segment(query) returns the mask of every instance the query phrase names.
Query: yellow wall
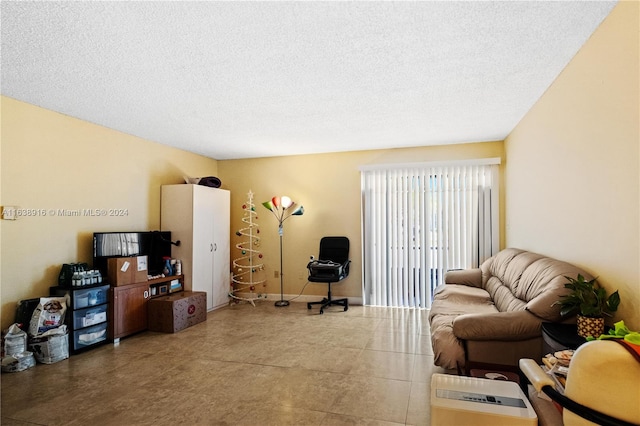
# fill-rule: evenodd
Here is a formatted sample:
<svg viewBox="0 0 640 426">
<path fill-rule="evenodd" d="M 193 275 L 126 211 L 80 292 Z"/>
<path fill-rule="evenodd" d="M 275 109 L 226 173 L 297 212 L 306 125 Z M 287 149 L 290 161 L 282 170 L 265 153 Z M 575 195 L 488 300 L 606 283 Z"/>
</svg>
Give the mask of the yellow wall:
<svg viewBox="0 0 640 426">
<path fill-rule="evenodd" d="M 49 286 L 56 285 L 58 274 L 63 263 L 83 261 L 92 264 L 92 232 L 97 231 L 134 231 L 159 229 L 160 184 L 183 183 L 182 175 L 197 176 L 217 175 L 217 161 L 212 159 L 154 143 L 5 97 L 1 97 L 1 178 L 0 204 L 32 209 L 43 209 L 48 215 L 37 217 L 23 217 L 15 221 L 0 220 L 1 286 L 2 330 L 10 325 L 14 320 L 16 302 L 23 299 L 49 295 Z M 127 209 L 126 217 L 69 217 L 53 216 L 48 210 L 69 209 Z"/>
<path fill-rule="evenodd" d="M 535 251 L 577 264 L 599 277 L 599 281 L 609 292 L 619 288 L 622 300 L 617 319 L 622 319 L 633 329 L 640 330 L 640 275 L 639 146 L 640 142 L 639 103 L 639 2 L 620 2 L 543 96 L 522 120 L 505 141 L 507 161 L 506 187 L 507 245 Z"/>
<path fill-rule="evenodd" d="M 267 278 L 266 293 L 280 294 L 280 280 L 274 273 L 280 269 L 279 243 L 276 218 L 260 204 L 276 195 L 287 195 L 305 207 L 305 215 L 292 217 L 286 221 L 284 226 L 283 249 L 284 294 L 298 295 L 307 281 L 306 265 L 311 254 L 317 257 L 320 238 L 327 235 L 344 235 L 350 239 L 352 264 L 349 277 L 343 282 L 332 287 L 332 293 L 336 296 L 361 297 L 361 247 L 360 174 L 359 167 L 363 165 L 503 157 L 503 142 L 494 142 L 415 148 L 309 155 L 240 160 L 218 161 L 219 172 L 231 193 L 232 258 L 241 256 L 235 246 L 240 240 L 234 232 L 244 226 L 242 222 L 243 212 L 242 208 L 249 190 L 254 193 L 263 254 Z M 327 286 L 319 284 L 309 284 L 304 290 L 303 295 L 326 295 Z"/>
</svg>

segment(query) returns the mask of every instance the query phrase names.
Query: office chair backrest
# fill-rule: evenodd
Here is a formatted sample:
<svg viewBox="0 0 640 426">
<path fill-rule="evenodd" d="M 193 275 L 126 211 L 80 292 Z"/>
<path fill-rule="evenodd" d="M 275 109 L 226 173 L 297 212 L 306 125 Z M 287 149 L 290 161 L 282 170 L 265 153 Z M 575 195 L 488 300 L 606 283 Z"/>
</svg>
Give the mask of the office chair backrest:
<svg viewBox="0 0 640 426">
<path fill-rule="evenodd" d="M 349 239 L 346 237 L 339 236 L 337 237 L 323 237 L 320 242 L 319 255 L 319 260 L 330 260 L 338 263 L 343 264 L 349 259 Z"/>
</svg>

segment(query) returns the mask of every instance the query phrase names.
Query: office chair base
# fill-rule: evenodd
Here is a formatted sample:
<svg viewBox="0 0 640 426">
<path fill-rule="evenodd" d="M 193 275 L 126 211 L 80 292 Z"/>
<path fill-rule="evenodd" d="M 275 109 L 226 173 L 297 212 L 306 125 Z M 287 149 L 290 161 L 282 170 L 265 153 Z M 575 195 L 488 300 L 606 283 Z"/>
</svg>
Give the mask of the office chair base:
<svg viewBox="0 0 640 426">
<path fill-rule="evenodd" d="M 307 303 L 307 309 L 311 309 L 312 305 L 319 304 L 321 305 L 320 312 L 318 313 L 323 314 L 324 308 L 334 305 L 344 306 L 343 312 L 348 310 L 348 299 L 344 298 L 345 299 L 339 299 L 333 300 L 329 298 L 323 298 L 322 301 L 316 302 L 311 302 Z"/>
</svg>

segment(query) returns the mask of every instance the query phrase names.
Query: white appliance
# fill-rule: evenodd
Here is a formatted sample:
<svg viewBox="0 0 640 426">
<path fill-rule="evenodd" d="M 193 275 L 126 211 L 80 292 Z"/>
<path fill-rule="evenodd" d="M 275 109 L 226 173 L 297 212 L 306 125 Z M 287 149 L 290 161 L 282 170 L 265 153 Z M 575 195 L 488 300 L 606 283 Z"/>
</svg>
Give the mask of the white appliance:
<svg viewBox="0 0 640 426">
<path fill-rule="evenodd" d="M 172 241 L 180 240 L 180 245 L 172 247 L 172 257 L 181 260 L 183 273 L 185 277 L 185 291 L 205 291 L 207 295 L 207 311 L 212 310 L 228 304 L 230 280 L 230 192 L 222 189 L 190 184 L 178 184 L 176 185 L 163 185 L 161 189 L 161 229 L 171 231 Z"/>
<path fill-rule="evenodd" d="M 436 426 L 440 425 L 509 426 L 529 425 L 533 426 L 538 424 L 536 413 L 517 383 L 513 382 L 461 376 L 441 374 L 432 375 L 431 384 L 431 425 Z"/>
</svg>

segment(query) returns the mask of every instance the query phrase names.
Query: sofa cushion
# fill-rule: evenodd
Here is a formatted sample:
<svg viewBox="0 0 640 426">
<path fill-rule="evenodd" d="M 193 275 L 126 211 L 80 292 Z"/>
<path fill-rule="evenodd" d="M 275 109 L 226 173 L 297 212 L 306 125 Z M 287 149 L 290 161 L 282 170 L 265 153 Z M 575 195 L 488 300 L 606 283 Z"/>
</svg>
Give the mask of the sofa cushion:
<svg viewBox="0 0 640 426">
<path fill-rule="evenodd" d="M 483 271 L 483 286 L 490 294 L 499 311 L 504 312 L 523 309 L 528 300 L 518 297 L 518 290 L 522 276 L 529 267 L 543 256 L 538 254 L 517 249 L 511 248 L 502 251 L 486 261 L 481 267 Z"/>
<path fill-rule="evenodd" d="M 524 310 L 526 303 L 514 295 L 508 285 L 507 285 L 497 277 L 491 277 L 486 284 L 487 288 L 498 311 L 502 312 L 506 312 L 518 310 Z"/>
<path fill-rule="evenodd" d="M 556 322 L 563 319 L 560 313 L 560 306 L 556 303 L 561 297 L 569 292 L 564 286 L 568 281 L 567 276 L 574 278 L 579 274 L 583 275 L 588 280 L 592 279 L 593 277 L 581 269 L 575 266 L 565 262 L 549 258 L 542 258 L 537 261 L 524 272 L 521 281 L 521 285 L 517 291 L 515 296 L 527 301 L 526 309 L 537 316 L 546 321 Z"/>
<path fill-rule="evenodd" d="M 444 302 L 450 308 L 457 305 L 461 305 L 458 309 L 465 311 L 469 309 L 469 305 L 473 306 L 480 305 L 493 305 L 493 302 L 489 293 L 484 289 L 473 287 L 469 287 L 465 285 L 451 284 L 439 285 L 434 291 L 434 297 Z"/>
</svg>

